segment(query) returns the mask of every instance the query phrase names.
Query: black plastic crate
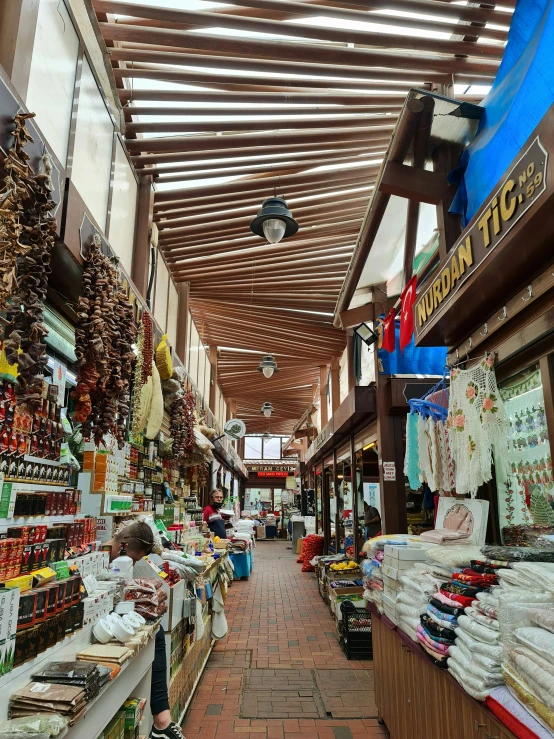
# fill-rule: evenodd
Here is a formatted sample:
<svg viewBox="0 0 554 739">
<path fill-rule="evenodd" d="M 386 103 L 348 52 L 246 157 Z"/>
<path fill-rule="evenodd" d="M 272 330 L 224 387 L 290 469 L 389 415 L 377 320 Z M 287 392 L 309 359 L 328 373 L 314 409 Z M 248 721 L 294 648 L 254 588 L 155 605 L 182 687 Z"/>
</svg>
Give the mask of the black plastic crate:
<svg viewBox="0 0 554 739">
<path fill-rule="evenodd" d="M 361 611 L 354 606 L 350 601 L 347 600 L 341 603 L 342 623 L 342 630 L 343 650 L 347 659 L 373 659 L 371 615 L 365 611 Z"/>
</svg>

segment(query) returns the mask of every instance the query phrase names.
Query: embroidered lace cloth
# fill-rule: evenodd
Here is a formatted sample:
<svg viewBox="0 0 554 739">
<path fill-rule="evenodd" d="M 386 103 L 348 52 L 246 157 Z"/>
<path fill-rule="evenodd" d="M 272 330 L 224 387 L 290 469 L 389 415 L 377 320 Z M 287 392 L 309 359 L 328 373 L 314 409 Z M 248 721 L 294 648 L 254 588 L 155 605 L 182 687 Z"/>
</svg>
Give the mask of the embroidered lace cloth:
<svg viewBox="0 0 554 739">
<path fill-rule="evenodd" d="M 475 367 L 468 370 L 453 370 L 451 376 L 450 400 L 448 422 L 452 455 L 455 463 L 456 489 L 457 494 L 470 494 L 475 497 L 478 487 L 492 478 L 493 448 L 497 465 L 503 470 L 507 470 L 509 424 L 503 403 L 497 386 L 492 356 L 488 356 Z"/>
</svg>

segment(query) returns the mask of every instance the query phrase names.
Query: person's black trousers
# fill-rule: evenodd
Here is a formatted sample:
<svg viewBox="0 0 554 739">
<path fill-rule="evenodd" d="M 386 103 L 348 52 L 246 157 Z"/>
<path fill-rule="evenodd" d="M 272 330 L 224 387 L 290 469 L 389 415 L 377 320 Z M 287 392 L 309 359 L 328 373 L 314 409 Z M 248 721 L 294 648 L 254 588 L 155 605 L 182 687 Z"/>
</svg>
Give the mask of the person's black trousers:
<svg viewBox="0 0 554 739">
<path fill-rule="evenodd" d="M 151 710 L 153 717 L 166 710 L 170 709 L 169 703 L 167 679 L 167 665 L 164 630 L 161 625 L 156 635 L 155 650 L 155 655 L 152 670 L 151 693 Z"/>
</svg>

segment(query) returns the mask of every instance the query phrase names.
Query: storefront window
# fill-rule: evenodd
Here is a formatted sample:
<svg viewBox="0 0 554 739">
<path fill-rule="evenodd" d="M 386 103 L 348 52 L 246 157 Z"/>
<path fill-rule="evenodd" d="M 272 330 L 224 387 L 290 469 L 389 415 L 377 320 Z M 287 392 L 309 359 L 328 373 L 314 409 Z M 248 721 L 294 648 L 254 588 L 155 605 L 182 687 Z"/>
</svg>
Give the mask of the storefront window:
<svg viewBox="0 0 554 739">
<path fill-rule="evenodd" d="M 496 477 L 498 493 L 500 527 L 530 524 L 554 526 L 554 479 L 552 469 L 551 453 L 546 420 L 543 390 L 539 366 L 535 365 L 513 377 L 500 385 L 500 393 L 504 402 L 510 425 L 508 460 L 508 470 L 496 469 Z M 502 532 L 505 539 L 507 532 Z"/>
</svg>

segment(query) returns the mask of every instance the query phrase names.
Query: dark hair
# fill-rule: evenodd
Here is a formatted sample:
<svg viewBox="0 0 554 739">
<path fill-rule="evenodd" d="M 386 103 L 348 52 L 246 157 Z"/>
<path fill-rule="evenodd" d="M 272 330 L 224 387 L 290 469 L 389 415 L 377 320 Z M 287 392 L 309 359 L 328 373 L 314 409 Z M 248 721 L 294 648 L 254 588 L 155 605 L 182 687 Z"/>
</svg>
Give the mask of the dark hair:
<svg viewBox="0 0 554 739">
<path fill-rule="evenodd" d="M 217 488 L 213 490 L 212 490 L 209 495 L 209 499 L 210 503 L 213 502 L 214 497 L 215 493 L 221 493 L 223 497 L 223 492 L 221 489 Z"/>
<path fill-rule="evenodd" d="M 115 539 L 120 542 L 126 542 L 127 548 L 137 553 L 142 553 L 143 556 L 151 554 L 154 546 L 154 537 L 151 528 L 147 523 L 141 522 L 137 522 L 125 527 L 115 535 Z"/>
</svg>

